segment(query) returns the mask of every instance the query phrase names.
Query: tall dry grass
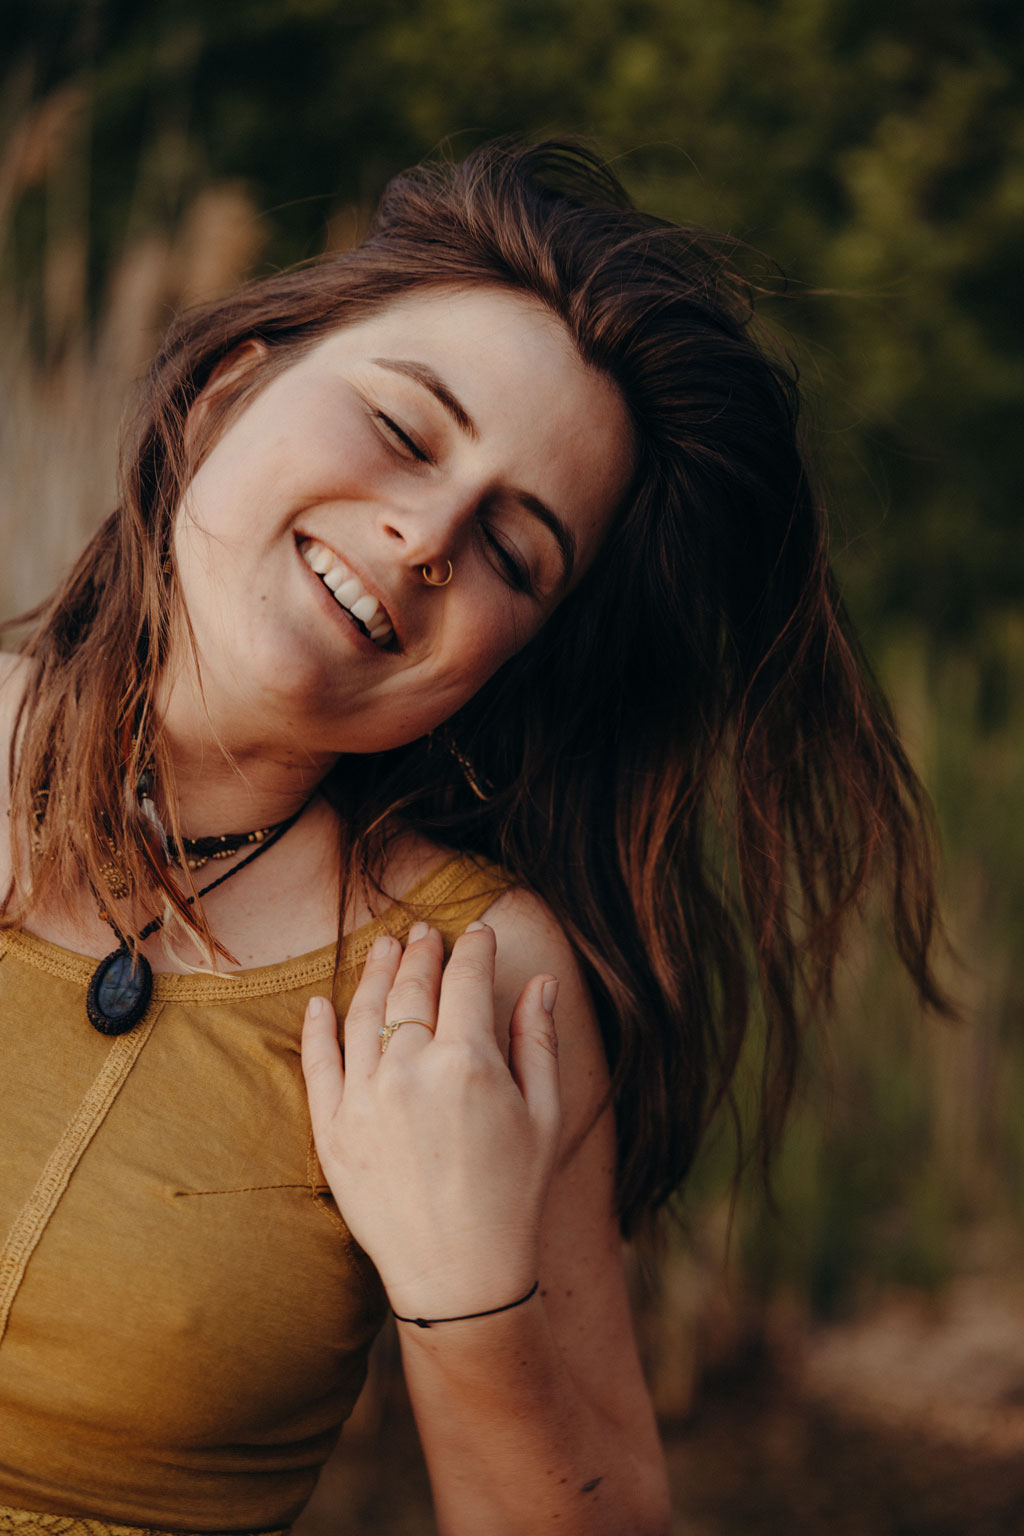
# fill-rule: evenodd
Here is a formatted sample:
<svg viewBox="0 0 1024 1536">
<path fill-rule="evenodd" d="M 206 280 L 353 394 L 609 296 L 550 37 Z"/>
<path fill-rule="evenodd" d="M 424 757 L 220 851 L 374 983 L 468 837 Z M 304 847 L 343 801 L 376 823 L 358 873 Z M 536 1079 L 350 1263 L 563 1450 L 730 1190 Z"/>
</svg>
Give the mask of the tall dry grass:
<svg viewBox="0 0 1024 1536">
<path fill-rule="evenodd" d="M 81 140 L 88 99 L 81 87 L 68 86 L 29 106 L 22 102 L 28 82 L 9 79 L 0 106 L 0 128 L 9 119 L 0 157 L 0 356 L 0 532 L 6 553 L 0 568 L 0 613 L 7 617 L 41 599 L 114 502 L 119 422 L 163 329 L 176 309 L 228 292 L 250 273 L 264 243 L 264 226 L 242 187 L 228 184 L 208 188 L 199 195 L 174 234 L 145 234 L 131 242 L 112 265 L 99 294 L 90 293 L 87 173 Z M 19 205 L 34 197 L 42 209 L 42 233 L 33 247 L 33 272 L 15 281 L 14 243 Z"/>
</svg>

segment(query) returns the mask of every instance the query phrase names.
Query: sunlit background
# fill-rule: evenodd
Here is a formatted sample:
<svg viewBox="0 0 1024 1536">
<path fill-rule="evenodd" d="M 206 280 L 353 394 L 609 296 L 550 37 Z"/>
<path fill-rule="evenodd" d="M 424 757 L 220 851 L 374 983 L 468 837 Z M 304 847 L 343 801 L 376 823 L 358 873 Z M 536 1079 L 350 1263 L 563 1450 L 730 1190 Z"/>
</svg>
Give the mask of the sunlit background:
<svg viewBox="0 0 1024 1536">
<path fill-rule="evenodd" d="M 5 0 L 0 17 L 0 612 L 9 616 L 41 597 L 112 502 L 118 417 L 164 325 L 177 308 L 357 237 L 387 176 L 444 144 L 453 155 L 498 132 L 589 134 L 645 207 L 727 231 L 751 245 L 750 266 L 771 290 L 762 313 L 791 339 L 835 510 L 834 552 L 846 592 L 936 803 L 945 843 L 946 920 L 963 965 L 945 969 L 964 1006 L 960 1027 L 919 1020 L 870 912 L 843 977 L 836 1023 L 813 1041 L 805 1089 L 777 1165 L 774 1212 L 751 1185 L 731 1208 L 727 1139 L 710 1146 L 659 1261 L 633 1262 L 639 1333 L 669 1451 L 680 1531 L 693 1536 L 1018 1536 L 1024 1528 L 1024 1057 L 1024 888 L 1024 549 L 1022 509 L 1024 162 L 1021 5 L 1012 0 L 195 0 Z M 351 1430 L 298 1532 L 431 1531 L 424 1477 L 401 1392 L 394 1341 L 386 1334 Z"/>
</svg>

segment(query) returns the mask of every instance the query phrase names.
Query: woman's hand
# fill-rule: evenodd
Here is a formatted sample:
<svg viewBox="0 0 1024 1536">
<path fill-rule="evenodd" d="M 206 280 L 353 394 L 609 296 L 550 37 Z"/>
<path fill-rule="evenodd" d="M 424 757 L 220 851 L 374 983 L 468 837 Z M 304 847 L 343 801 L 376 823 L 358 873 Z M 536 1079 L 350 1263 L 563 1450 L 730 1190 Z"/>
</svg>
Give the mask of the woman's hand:
<svg viewBox="0 0 1024 1536">
<path fill-rule="evenodd" d="M 497 1042 L 494 1013 L 495 933 L 483 923 L 470 924 L 445 967 L 440 933 L 421 923 L 414 925 L 404 954 L 398 941 L 384 936 L 374 943 L 346 1019 L 343 1063 L 334 1011 L 325 998 L 313 998 L 307 1010 L 301 1051 L 316 1145 L 328 1181 L 350 1231 L 375 1262 L 394 1311 L 406 1317 L 449 1318 L 500 1306 L 524 1294 L 537 1278 L 542 1214 L 561 1131 L 556 1033 L 552 1013 L 558 983 L 552 976 L 535 976 L 525 985 L 512 1014 L 507 1062 Z M 382 1053 L 380 1030 L 399 1019 L 423 1020 L 397 1028 Z"/>
</svg>

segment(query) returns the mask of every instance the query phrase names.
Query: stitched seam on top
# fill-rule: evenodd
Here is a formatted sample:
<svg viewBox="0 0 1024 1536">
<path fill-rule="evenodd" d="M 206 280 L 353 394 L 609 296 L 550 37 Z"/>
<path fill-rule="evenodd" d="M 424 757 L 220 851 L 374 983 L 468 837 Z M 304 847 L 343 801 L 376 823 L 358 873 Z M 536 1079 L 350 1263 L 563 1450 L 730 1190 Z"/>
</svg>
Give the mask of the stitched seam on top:
<svg viewBox="0 0 1024 1536">
<path fill-rule="evenodd" d="M 286 961 L 230 975 L 159 973 L 154 976 L 154 1000 L 161 1002 L 229 1002 L 259 996 L 278 995 L 332 978 L 335 966 L 335 948 L 332 944 L 294 961 Z M 426 911 L 441 904 L 462 884 L 475 875 L 494 873 L 494 890 L 481 893 L 496 898 L 508 886 L 497 877 L 497 871 L 469 855 L 454 855 L 421 885 L 415 887 L 385 913 L 344 938 L 339 975 L 362 965 L 375 938 L 384 931 L 400 938 L 416 920 L 417 908 Z M 32 966 L 64 980 L 87 986 L 98 962 L 16 930 L 4 930 L 0 932 L 0 957 L 9 952 Z"/>
<path fill-rule="evenodd" d="M 347 1226 L 336 1209 L 332 1208 L 323 1197 L 325 1193 L 330 1194 L 329 1186 L 318 1185 L 317 1174 L 319 1170 L 319 1163 L 313 1133 L 310 1129 L 307 1147 L 307 1177 L 309 1190 L 315 1207 L 342 1233 L 349 1247 L 355 1243 Z"/>
<path fill-rule="evenodd" d="M 50 1536 L 192 1536 L 192 1534 L 161 1528 L 131 1526 L 87 1516 L 67 1516 L 27 1510 L 0 1505 L 0 1532 L 16 1532 L 20 1536 L 37 1536 L 38 1532 Z M 249 1536 L 289 1536 L 290 1528 L 281 1528 L 274 1531 L 263 1531 Z M 223 1536 L 246 1536 L 236 1532 Z"/>
<path fill-rule="evenodd" d="M 51 1154 L 35 1187 L 13 1223 L 0 1256 L 0 1341 L 4 1336 L 12 1305 L 32 1255 L 82 1156 L 105 1117 L 153 1028 L 161 1009 L 153 1008 L 143 1024 L 115 1040 L 101 1068 Z"/>
<path fill-rule="evenodd" d="M 174 1190 L 173 1198 L 189 1198 L 228 1195 L 275 1190 L 306 1190 L 306 1185 L 299 1182 L 282 1182 L 251 1186 L 245 1186 L 220 1189 L 192 1190 Z"/>
</svg>

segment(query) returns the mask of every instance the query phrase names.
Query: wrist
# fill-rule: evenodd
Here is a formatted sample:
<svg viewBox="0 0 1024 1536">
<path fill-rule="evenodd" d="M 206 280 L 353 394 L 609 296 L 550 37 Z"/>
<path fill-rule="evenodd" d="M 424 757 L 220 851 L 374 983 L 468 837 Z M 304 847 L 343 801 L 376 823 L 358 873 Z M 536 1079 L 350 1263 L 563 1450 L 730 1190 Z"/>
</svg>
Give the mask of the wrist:
<svg viewBox="0 0 1024 1536">
<path fill-rule="evenodd" d="M 471 1248 L 449 1241 L 441 1252 L 424 1256 L 416 1267 L 397 1272 L 379 1265 L 389 1307 L 397 1318 L 433 1320 L 466 1318 L 504 1307 L 524 1297 L 537 1280 L 540 1270 L 539 1242 L 503 1232 L 492 1232 L 489 1246 L 476 1237 Z"/>
<path fill-rule="evenodd" d="M 472 1322 L 514 1310 L 528 1303 L 539 1291 L 539 1278 L 524 1293 L 509 1301 L 492 1307 L 461 1314 L 433 1317 L 401 1315 L 392 1307 L 392 1314 L 397 1322 L 425 1329 L 441 1325 Z"/>
</svg>

